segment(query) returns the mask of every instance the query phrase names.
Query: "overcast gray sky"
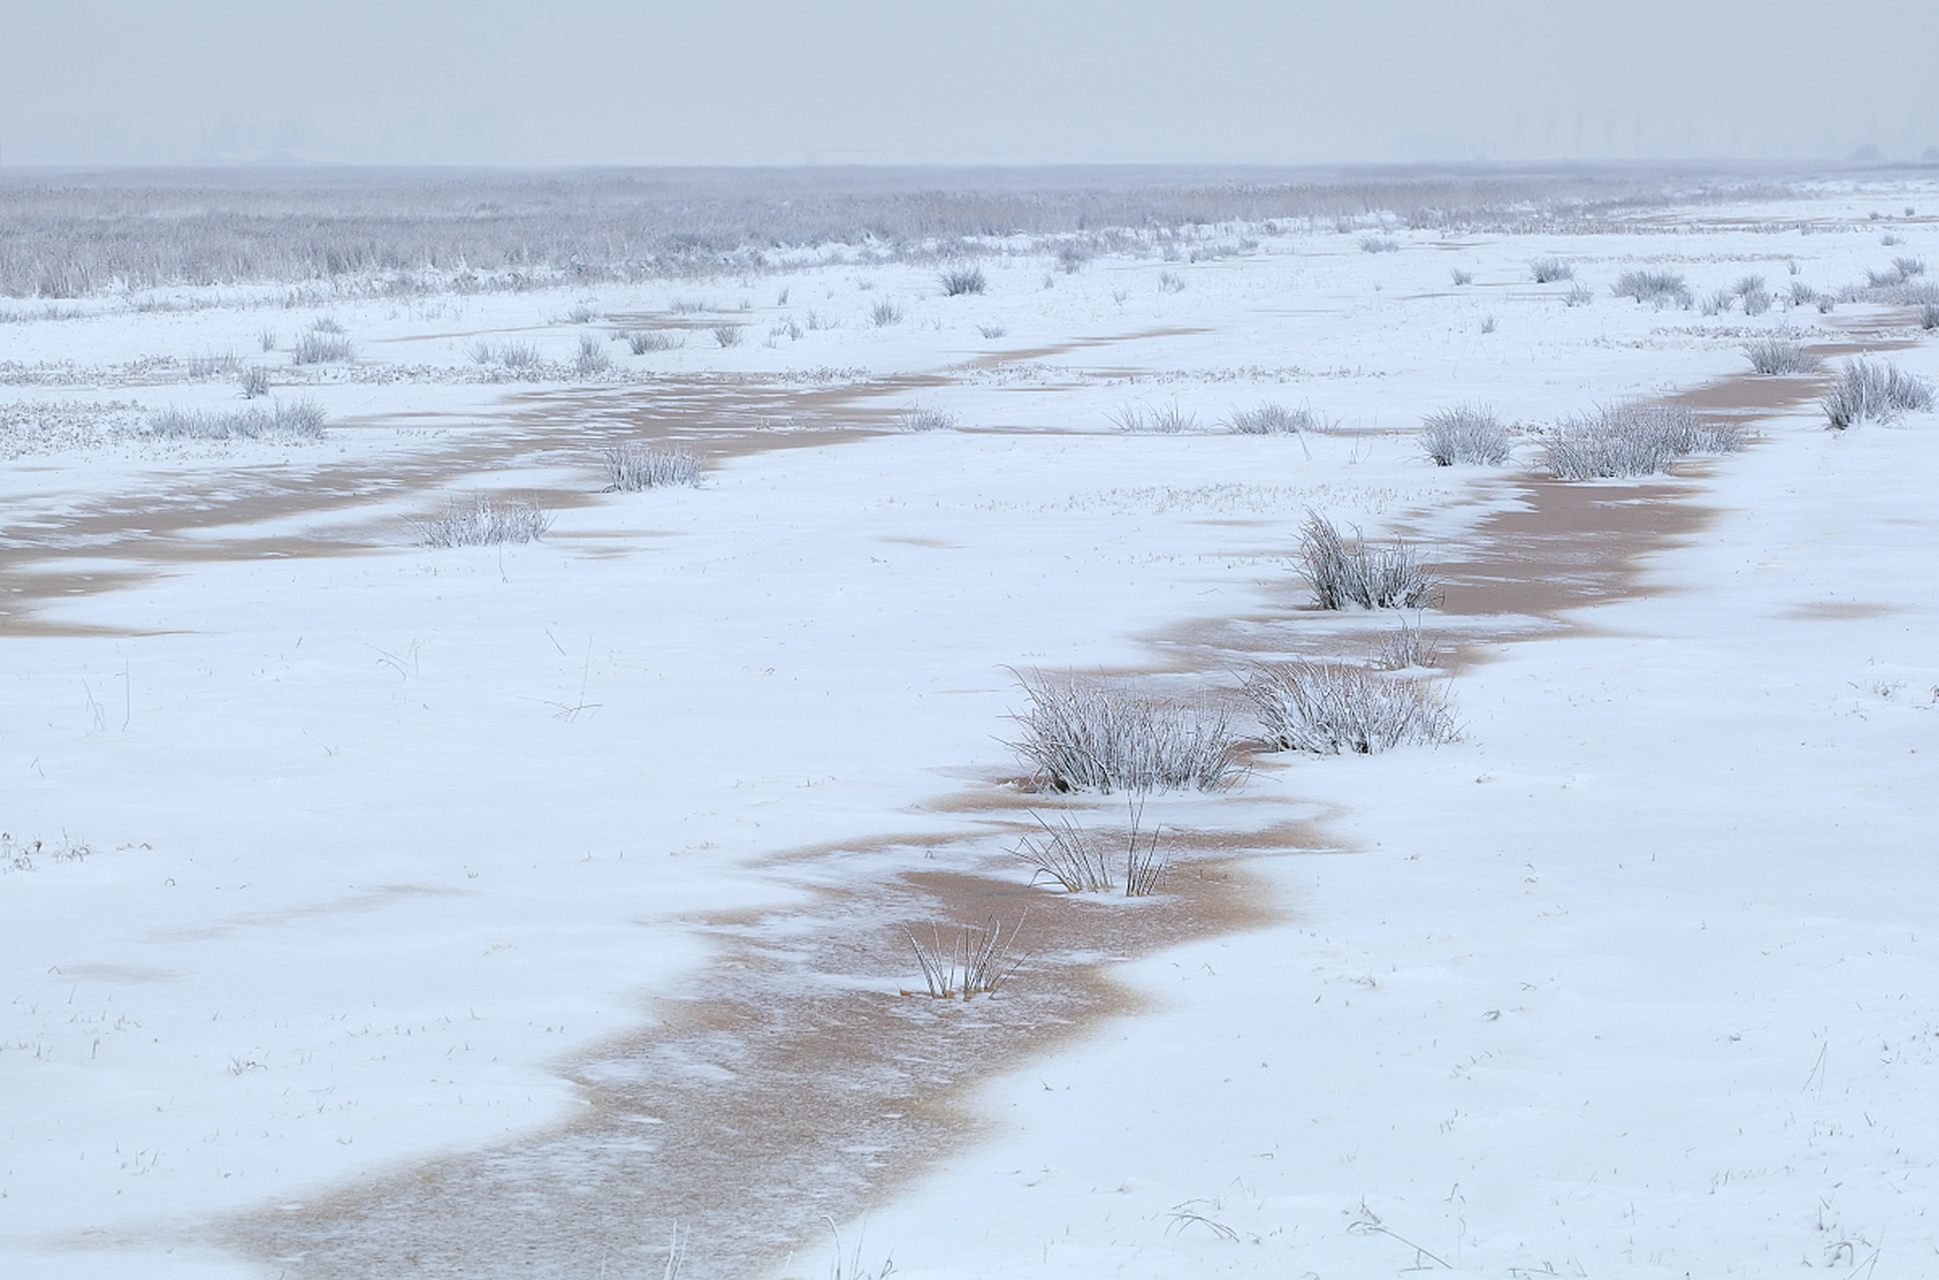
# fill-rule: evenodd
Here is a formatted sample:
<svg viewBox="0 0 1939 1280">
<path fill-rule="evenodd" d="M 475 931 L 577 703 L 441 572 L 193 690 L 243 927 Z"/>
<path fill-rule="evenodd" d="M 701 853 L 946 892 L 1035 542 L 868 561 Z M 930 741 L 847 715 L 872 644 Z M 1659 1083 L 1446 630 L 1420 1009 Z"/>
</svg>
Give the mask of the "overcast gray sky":
<svg viewBox="0 0 1939 1280">
<path fill-rule="evenodd" d="M 275 0 L 0 0 L 0 164 L 176 163 L 248 157 L 281 148 L 370 163 L 677 164 L 1159 162 L 1276 163 L 1449 159 L 1842 157 L 1870 145 L 1888 159 L 1915 159 L 1939 144 L 1939 0 L 1875 0 L 1860 7 L 1782 0 L 1440 3 L 1406 0 L 1324 3 L 852 0 L 786 4 L 773 0 L 525 0 L 280 3 Z"/>
</svg>

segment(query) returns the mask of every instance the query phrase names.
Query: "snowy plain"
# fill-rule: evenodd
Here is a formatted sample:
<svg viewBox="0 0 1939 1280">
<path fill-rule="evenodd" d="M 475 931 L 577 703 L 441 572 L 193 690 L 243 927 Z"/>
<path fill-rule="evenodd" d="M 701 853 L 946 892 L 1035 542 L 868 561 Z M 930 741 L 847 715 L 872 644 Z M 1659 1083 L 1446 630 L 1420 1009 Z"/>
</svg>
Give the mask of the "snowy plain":
<svg viewBox="0 0 1939 1280">
<path fill-rule="evenodd" d="M 1939 706 L 1935 416 L 1826 431 L 1815 377 L 1746 380 L 1745 341 L 1781 331 L 1831 356 L 1869 349 L 1930 380 L 1939 362 L 1914 310 L 1854 295 L 1826 312 L 1783 296 L 1793 279 L 1834 294 L 1898 258 L 1939 251 L 1934 183 L 1906 176 L 1629 207 L 1514 233 L 1411 229 L 1395 217 L 1178 228 L 1081 259 L 1032 243 L 990 253 L 985 292 L 943 297 L 934 263 L 824 252 L 721 278 L 397 298 L 238 287 L 177 288 L 172 310 L 115 297 L 2 305 L 0 820 L 19 856 L 1 877 L 0 1268 L 45 1276 L 661 1275 L 672 1238 L 688 1275 L 828 1273 L 923 1276 L 1518 1275 L 1931 1274 L 1939 1269 L 1939 981 L 1932 932 Z M 1093 1010 L 1053 1047 L 954 1086 L 955 1134 L 939 1149 L 878 1151 L 795 1194 L 797 1223 L 730 1248 L 733 1186 L 710 1219 L 625 1221 L 552 1201 L 515 1207 L 579 1239 L 539 1257 L 479 1253 L 418 1220 L 405 1248 L 358 1194 L 579 1124 L 600 1066 L 729 966 L 832 890 L 859 901 L 940 858 L 1027 887 L 1010 850 L 1030 805 L 1011 748 L 1025 671 L 1102 673 L 1164 691 L 1231 690 L 1251 660 L 1293 653 L 1357 658 L 1394 617 L 1313 612 L 1290 560 L 1309 508 L 1455 565 L 1486 556 L 1497 520 L 1541 506 L 1532 435 L 1506 467 L 1433 467 L 1414 438 L 1424 413 L 1475 401 L 1532 430 L 1609 402 L 1741 391 L 1750 447 L 1641 487 L 1590 482 L 1650 514 L 1621 587 L 1555 606 L 1424 618 L 1458 648 L 1444 677 L 1460 739 L 1368 757 L 1261 756 L 1231 792 L 1155 794 L 1146 812 L 1181 837 L 1213 838 L 1268 920 L 1198 933 L 1109 967 L 1130 1011 Z M 232 373 L 253 363 L 327 415 L 320 441 L 156 441 L 142 427 L 162 410 L 242 408 Z M 538 542 L 458 550 L 418 546 L 413 524 L 482 492 L 545 504 L 553 524 Z M 633 439 L 684 442 L 707 462 L 698 487 L 607 494 L 600 448 Z M 921 1003 L 912 953 L 897 972 L 847 972 L 809 995 Z M 1065 970 L 1032 955 L 1004 994 L 944 1009 L 1004 1037 L 1004 1011 Z M 1321 426 L 1292 436 L 1234 435 L 1219 420 L 1264 400 L 1311 407 Z M 293 367 L 283 349 L 323 316 L 356 343 L 355 361 Z M 1683 274 L 1694 304 L 1654 307 L 1611 294 L 1621 272 Z M 531 377 L 470 357 L 478 341 L 532 343 L 547 364 Z M 1779 297 L 1759 315 L 1701 304 L 1753 274 Z M 1177 406 L 1196 423 L 1174 434 L 1122 430 L 1126 408 Z M 632 355 L 618 330 L 678 333 L 685 345 Z M 898 431 L 911 407 L 953 414 L 953 430 Z M 1122 796 L 1054 801 L 1106 823 Z M 1551 256 L 1574 277 L 1537 285 L 1529 263 Z M 1310 848 L 1265 838 L 1279 822 L 1304 823 Z M 303 1217 L 302 1249 L 260 1222 Z M 587 336 L 610 367 L 571 367 Z"/>
</svg>

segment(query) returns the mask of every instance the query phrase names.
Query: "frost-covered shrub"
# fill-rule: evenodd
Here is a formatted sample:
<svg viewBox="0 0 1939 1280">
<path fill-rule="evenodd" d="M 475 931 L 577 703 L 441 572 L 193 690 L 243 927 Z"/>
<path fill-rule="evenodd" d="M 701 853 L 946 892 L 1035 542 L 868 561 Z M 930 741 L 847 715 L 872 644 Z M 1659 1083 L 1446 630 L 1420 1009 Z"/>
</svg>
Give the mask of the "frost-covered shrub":
<svg viewBox="0 0 1939 1280">
<path fill-rule="evenodd" d="M 1770 375 L 1811 372 L 1819 366 L 1819 362 L 1796 340 L 1780 335 L 1775 335 L 1753 340 L 1743 349 L 1755 372 Z"/>
<path fill-rule="evenodd" d="M 1683 276 L 1674 272 L 1641 270 L 1622 273 L 1613 287 L 1614 295 L 1631 297 L 1639 303 L 1651 302 L 1660 307 L 1671 303 L 1687 309 L 1692 303 L 1691 295 Z"/>
<path fill-rule="evenodd" d="M 939 275 L 939 281 L 946 296 L 954 297 L 970 294 L 983 294 L 987 287 L 987 281 L 981 267 L 959 267 L 946 270 Z"/>
<path fill-rule="evenodd" d="M 354 358 L 354 348 L 348 339 L 339 334 L 312 329 L 299 336 L 292 349 L 292 363 L 300 365 L 347 362 Z"/>
<path fill-rule="evenodd" d="M 1396 241 L 1390 238 L 1368 236 L 1361 239 L 1359 245 L 1361 251 L 1369 253 L 1384 253 L 1397 252 L 1400 247 Z"/>
<path fill-rule="evenodd" d="M 1367 608 L 1424 608 L 1436 602 L 1438 578 L 1409 545 L 1398 539 L 1386 546 L 1369 548 L 1357 529 L 1351 543 L 1329 520 L 1311 511 L 1302 529 L 1297 562 L 1313 591 L 1319 608 L 1334 610 L 1357 606 Z"/>
<path fill-rule="evenodd" d="M 1015 717 L 1022 728 L 1021 738 L 1010 745 L 1031 770 L 1035 781 L 1056 791 L 1093 790 L 1101 792 L 1182 789 L 1214 790 L 1230 784 L 1237 777 L 1236 743 L 1226 710 L 1209 703 L 1156 698 L 1068 679 L 1056 680 L 1039 673 L 1022 681 L 1032 703 L 1026 713 Z"/>
<path fill-rule="evenodd" d="M 1269 748 L 1329 754 L 1371 754 L 1402 745 L 1434 744 L 1450 740 L 1455 733 L 1452 715 L 1425 680 L 1383 675 L 1353 664 L 1297 661 L 1258 667 L 1247 679 L 1243 689 L 1254 704 Z"/>
<path fill-rule="evenodd" d="M 632 354 L 637 355 L 674 349 L 685 346 L 685 335 L 661 330 L 627 331 L 625 339 Z"/>
<path fill-rule="evenodd" d="M 1535 283 L 1549 283 L 1573 278 L 1573 267 L 1554 256 L 1536 260 L 1529 265 Z"/>
<path fill-rule="evenodd" d="M 1296 433 L 1317 428 L 1322 425 L 1308 406 L 1292 408 L 1277 402 L 1267 402 L 1254 407 L 1233 410 L 1227 420 L 1230 430 L 1236 433 L 1265 435 Z"/>
<path fill-rule="evenodd" d="M 1511 449 L 1507 432 L 1490 407 L 1462 405 L 1425 416 L 1419 439 L 1423 450 L 1439 466 L 1449 466 L 1457 464 L 1500 465 L 1508 461 Z"/>
<path fill-rule="evenodd" d="M 1861 358 L 1850 361 L 1840 372 L 1821 402 L 1831 428 L 1843 430 L 1864 421 L 1893 422 L 1905 413 L 1931 410 L 1935 395 L 1930 384 L 1887 363 L 1871 363 Z"/>
<path fill-rule="evenodd" d="M 1128 404 L 1107 417 L 1120 429 L 1132 432 L 1166 434 L 1177 434 L 1195 429 L 1197 425 L 1196 415 L 1183 409 L 1174 401 L 1164 405 Z"/>
<path fill-rule="evenodd" d="M 1379 669 L 1393 671 L 1416 668 L 1425 669 L 1437 666 L 1442 655 L 1438 637 L 1425 631 L 1421 626 L 1403 621 L 1397 631 L 1385 634 L 1376 641 L 1370 655 L 1370 663 Z"/>
<path fill-rule="evenodd" d="M 875 327 L 885 327 L 899 323 L 905 314 L 900 306 L 885 299 L 876 303 L 871 310 L 871 320 Z"/>
<path fill-rule="evenodd" d="M 954 429 L 957 424 L 956 415 L 931 407 L 911 405 L 898 415 L 897 423 L 902 430 L 913 432 L 925 432 Z"/>
<path fill-rule="evenodd" d="M 581 336 L 578 351 L 574 361 L 574 371 L 580 378 L 594 377 L 610 370 L 612 362 L 601 339 L 597 335 L 587 334 Z"/>
<path fill-rule="evenodd" d="M 285 441 L 312 441 L 322 437 L 325 419 L 322 409 L 312 401 L 295 401 L 266 408 L 261 406 L 220 413 L 192 412 L 170 409 L 149 418 L 147 430 L 150 435 L 167 439 L 197 439 L 206 440 L 259 439 Z"/>
<path fill-rule="evenodd" d="M 628 443 L 605 450 L 603 456 L 607 464 L 611 481 L 607 492 L 634 492 L 659 487 L 699 484 L 702 471 L 700 458 L 688 450 L 676 448 L 660 448 Z"/>
<path fill-rule="evenodd" d="M 534 502 L 525 500 L 500 504 L 481 494 L 469 508 L 454 503 L 441 515 L 428 521 L 413 523 L 419 544 L 427 547 L 444 548 L 531 542 L 543 536 L 551 525 L 551 516 Z"/>
<path fill-rule="evenodd" d="M 1546 469 L 1556 478 L 1573 480 L 1647 475 L 1665 471 L 1678 458 L 1699 453 L 1730 453 L 1742 448 L 1742 434 L 1734 427 L 1705 424 L 1693 410 L 1681 405 L 1627 404 L 1602 409 L 1593 414 L 1564 421 L 1544 440 Z"/>
</svg>

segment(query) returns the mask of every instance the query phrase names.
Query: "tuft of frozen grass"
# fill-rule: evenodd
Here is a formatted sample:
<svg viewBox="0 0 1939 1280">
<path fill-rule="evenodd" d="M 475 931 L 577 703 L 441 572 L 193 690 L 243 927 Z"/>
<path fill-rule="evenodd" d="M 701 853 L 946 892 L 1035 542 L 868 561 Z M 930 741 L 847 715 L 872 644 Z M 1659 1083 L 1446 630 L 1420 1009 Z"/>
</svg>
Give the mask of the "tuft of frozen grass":
<svg viewBox="0 0 1939 1280">
<path fill-rule="evenodd" d="M 1394 239 L 1374 236 L 1369 236 L 1361 238 L 1359 245 L 1362 252 L 1371 253 L 1385 253 L 1398 252 L 1400 246 Z"/>
<path fill-rule="evenodd" d="M 1773 375 L 1811 372 L 1818 368 L 1820 362 L 1808 352 L 1800 342 L 1780 334 L 1754 339 L 1745 346 L 1744 352 L 1754 371 L 1760 374 Z"/>
<path fill-rule="evenodd" d="M 1928 302 L 1921 305 L 1920 312 L 1920 324 L 1923 331 L 1939 330 L 1939 302 Z"/>
<path fill-rule="evenodd" d="M 1261 435 L 1298 433 L 1322 428 L 1324 425 L 1307 405 L 1292 409 L 1280 402 L 1267 402 L 1250 408 L 1235 408 L 1226 420 L 1229 428 L 1233 433 Z"/>
<path fill-rule="evenodd" d="M 260 365 L 246 368 L 239 379 L 239 386 L 244 399 L 255 399 L 268 395 L 270 388 L 268 370 Z"/>
<path fill-rule="evenodd" d="M 685 335 L 659 330 L 627 331 L 625 339 L 632 354 L 638 355 L 674 349 L 685 346 Z"/>
<path fill-rule="evenodd" d="M 530 542 L 543 537 L 553 518 L 534 501 L 521 500 L 500 504 L 480 494 L 468 508 L 454 501 L 443 514 L 428 521 L 413 523 L 418 545 L 436 548 L 449 548 Z"/>
<path fill-rule="evenodd" d="M 1404 745 L 1430 745 L 1451 740 L 1456 735 L 1452 714 L 1424 680 L 1380 674 L 1356 665 L 1330 662 L 1296 661 L 1260 666 L 1245 680 L 1244 691 L 1256 708 L 1269 749 L 1304 751 L 1320 754 L 1372 754 Z"/>
<path fill-rule="evenodd" d="M 1376 640 L 1370 655 L 1370 663 L 1378 669 L 1393 671 L 1413 669 L 1430 669 L 1438 666 L 1441 654 L 1438 636 L 1424 630 L 1417 621 L 1411 624 L 1403 619 L 1397 631 L 1385 634 Z"/>
<path fill-rule="evenodd" d="M 1566 305 L 1572 308 L 1589 305 L 1594 300 L 1594 293 L 1584 284 L 1576 283 L 1562 296 Z"/>
<path fill-rule="evenodd" d="M 259 330 L 258 339 L 261 351 L 265 353 L 273 351 L 277 344 L 277 335 L 274 330 L 266 327 Z"/>
<path fill-rule="evenodd" d="M 740 326 L 729 324 L 714 326 L 711 332 L 718 346 L 722 348 L 731 348 L 737 346 L 742 342 L 743 332 Z"/>
<path fill-rule="evenodd" d="M 1160 291 L 1164 293 L 1178 293 L 1184 291 L 1187 286 L 1183 279 L 1170 271 L 1161 271 L 1158 280 Z"/>
<path fill-rule="evenodd" d="M 1088 247 L 1075 243 L 1066 243 L 1060 247 L 1057 254 L 1059 263 L 1066 274 L 1074 274 L 1081 270 L 1091 260 L 1092 252 Z"/>
<path fill-rule="evenodd" d="M 610 370 L 612 363 L 604 342 L 596 335 L 587 334 L 580 336 L 579 347 L 574 362 L 574 372 L 581 378 L 598 376 Z"/>
<path fill-rule="evenodd" d="M 927 992 L 932 998 L 968 1000 L 979 994 L 993 994 L 1021 966 L 1021 957 L 1012 960 L 1009 954 L 1024 919 L 1005 936 L 999 918 L 993 914 L 980 926 L 962 926 L 954 942 L 946 945 L 940 931 L 932 924 L 927 942 L 911 928 L 904 930 L 916 954 Z"/>
<path fill-rule="evenodd" d="M 1488 315 L 1482 321 L 1479 331 L 1484 335 L 1496 332 L 1498 321 L 1494 315 Z"/>
<path fill-rule="evenodd" d="M 1685 308 L 1691 306 L 1692 298 L 1683 276 L 1674 272 L 1639 270 L 1621 274 L 1612 290 L 1616 296 L 1633 298 L 1637 303 L 1650 302 L 1659 308 L 1672 304 Z"/>
<path fill-rule="evenodd" d="M 314 319 L 310 326 L 310 332 L 340 335 L 345 333 L 343 326 L 332 317 L 322 316 Z"/>
<path fill-rule="evenodd" d="M 1422 448 L 1438 466 L 1451 466 L 1456 464 L 1485 465 L 1502 465 L 1510 459 L 1511 447 L 1507 432 L 1492 408 L 1476 405 L 1462 405 L 1426 415 L 1419 438 Z"/>
<path fill-rule="evenodd" d="M 1110 421 L 1122 430 L 1142 433 L 1175 434 L 1197 429 L 1196 415 L 1183 409 L 1174 401 L 1165 405 L 1127 404 L 1115 413 L 1108 415 Z"/>
<path fill-rule="evenodd" d="M 1573 267 L 1556 257 L 1547 257 L 1530 262 L 1531 275 L 1536 283 L 1546 284 L 1573 278 Z"/>
<path fill-rule="evenodd" d="M 953 297 L 971 294 L 984 294 L 987 287 L 987 281 L 981 267 L 957 267 L 943 271 L 939 276 L 939 281 L 946 296 Z"/>
<path fill-rule="evenodd" d="M 1859 358 L 1851 361 L 1842 368 L 1821 403 L 1831 428 L 1842 430 L 1865 421 L 1892 422 L 1908 412 L 1928 411 L 1934 406 L 1934 391 L 1929 383 L 1888 363 L 1875 363 Z"/>
<path fill-rule="evenodd" d="M 211 440 L 256 439 L 287 441 L 312 441 L 322 437 L 325 419 L 322 409 L 312 401 L 296 401 L 267 408 L 256 407 L 221 413 L 188 412 L 171 409 L 154 415 L 147 424 L 147 433 L 158 438 Z"/>
<path fill-rule="evenodd" d="M 886 327 L 899 323 L 904 317 L 903 308 L 886 298 L 877 302 L 871 310 L 871 321 L 875 327 Z"/>
<path fill-rule="evenodd" d="M 1047 878 L 1069 893 L 1109 893 L 1116 888 L 1116 866 L 1122 857 L 1124 894 L 1128 897 L 1148 896 L 1158 890 L 1170 859 L 1161 849 L 1159 830 L 1140 840 L 1141 802 L 1132 802 L 1128 829 L 1121 839 L 1114 840 L 1086 831 L 1073 815 L 1059 814 L 1054 824 L 1033 811 L 1040 833 L 1022 838 L 1015 854 L 1033 867 L 1032 883 L 1039 877 Z"/>
<path fill-rule="evenodd" d="M 596 311 L 588 304 L 577 304 L 570 308 L 566 315 L 567 322 L 575 324 L 590 324 L 596 319 Z"/>
<path fill-rule="evenodd" d="M 1014 717 L 1023 728 L 1019 740 L 1010 744 L 1031 770 L 1036 784 L 1060 792 L 1080 790 L 1145 792 L 1170 789 L 1216 790 L 1232 783 L 1237 776 L 1236 743 L 1226 710 L 1202 701 L 1184 702 L 1148 697 L 1070 679 L 1054 679 L 1038 673 L 1021 679 L 1031 703 L 1028 713 Z"/>
<path fill-rule="evenodd" d="M 1718 454 L 1734 452 L 1742 448 L 1742 434 L 1734 427 L 1705 425 L 1694 411 L 1681 405 L 1626 404 L 1601 409 L 1593 414 L 1564 421 L 1546 438 L 1544 465 L 1554 478 L 1573 480 L 1637 476 L 1664 472 L 1678 458 L 1700 453 Z"/>
<path fill-rule="evenodd" d="M 1456 286 L 1464 286 L 1472 284 L 1473 280 L 1472 272 L 1456 268 L 1451 270 L 1452 283 Z"/>
<path fill-rule="evenodd" d="M 957 425 L 956 415 L 930 407 L 910 405 L 898 415 L 897 423 L 901 430 L 913 432 L 925 432 L 943 430 L 953 430 Z"/>
<path fill-rule="evenodd" d="M 1733 309 L 1736 296 L 1727 290 L 1718 290 L 1703 301 L 1701 308 L 1702 314 L 1707 317 L 1712 317 L 1726 314 Z"/>
<path fill-rule="evenodd" d="M 1788 299 L 1791 305 L 1808 305 L 1816 301 L 1819 296 L 1817 291 L 1811 286 L 1801 281 L 1793 281 L 1788 287 Z"/>
<path fill-rule="evenodd" d="M 984 324 L 978 325 L 979 334 L 986 339 L 995 339 L 1004 337 L 1007 333 L 1007 327 L 1000 323 L 995 324 Z"/>
<path fill-rule="evenodd" d="M 299 336 L 292 349 L 292 363 L 298 365 L 346 362 L 354 359 L 354 348 L 347 338 L 328 331 L 313 329 Z"/>
<path fill-rule="evenodd" d="M 1892 265 L 1884 271 L 1866 270 L 1868 286 L 1875 288 L 1887 288 L 1902 285 L 1913 278 L 1925 274 L 1925 264 L 1922 259 L 1902 256 L 1894 259 Z"/>
<path fill-rule="evenodd" d="M 223 377 L 237 376 L 242 368 L 241 360 L 231 351 L 220 355 L 192 356 L 186 361 L 185 370 L 187 377 L 192 380 L 202 380 Z"/>
<path fill-rule="evenodd" d="M 1746 315 L 1755 316 L 1765 313 L 1772 304 L 1772 297 L 1761 276 L 1747 276 L 1738 282 L 1733 291 L 1744 307 Z"/>
<path fill-rule="evenodd" d="M 1356 527 L 1351 543 L 1334 524 L 1316 512 L 1308 511 L 1296 557 L 1299 569 L 1313 590 L 1316 602 L 1321 609 L 1336 610 L 1357 606 L 1370 609 L 1398 608 L 1421 609 L 1436 603 L 1438 576 L 1405 541 L 1397 539 L 1387 546 L 1369 548 Z"/>
<path fill-rule="evenodd" d="M 629 443 L 606 449 L 602 455 L 608 467 L 611 482 L 606 492 L 635 492 L 653 488 L 685 485 L 696 486 L 701 482 L 702 466 L 699 457 L 687 449 L 661 448 Z"/>
</svg>

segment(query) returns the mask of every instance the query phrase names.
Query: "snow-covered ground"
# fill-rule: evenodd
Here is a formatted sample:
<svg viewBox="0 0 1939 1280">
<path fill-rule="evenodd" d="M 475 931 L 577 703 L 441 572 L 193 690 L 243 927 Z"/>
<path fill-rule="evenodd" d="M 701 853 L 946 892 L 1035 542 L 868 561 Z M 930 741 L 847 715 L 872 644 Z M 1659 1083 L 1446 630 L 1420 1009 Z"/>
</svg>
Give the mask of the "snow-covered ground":
<svg viewBox="0 0 1939 1280">
<path fill-rule="evenodd" d="M 181 291 L 191 309 L 17 303 L 0 345 L 0 819 L 14 855 L 0 881 L 0 1270 L 57 1277 L 349 1275 L 330 1250 L 277 1254 L 250 1222 L 301 1213 L 311 1242 L 381 1224 L 359 1195 L 544 1134 L 587 1132 L 588 1077 L 739 954 L 722 921 L 784 922 L 953 855 L 990 874 L 1030 799 L 1014 786 L 1018 671 L 1115 672 L 1166 690 L 1230 689 L 1252 657 L 1293 651 L 1354 657 L 1393 619 L 1310 612 L 1289 561 L 1309 507 L 1455 563 L 1486 557 L 1497 518 L 1541 503 L 1531 440 L 1507 468 L 1433 468 L 1412 436 L 1423 413 L 1479 401 L 1532 428 L 1626 398 L 1684 393 L 1741 375 L 1746 340 L 1781 330 L 1832 352 L 1870 346 L 1929 379 L 1939 359 L 1905 307 L 1789 304 L 1792 281 L 1831 292 L 1939 247 L 1933 183 L 1633 211 L 1630 230 L 1461 236 L 1376 225 L 1206 228 L 1183 252 L 990 258 L 987 293 L 943 297 L 932 266 L 806 262 L 759 278 L 335 303 L 356 362 L 291 366 L 286 348 L 324 312 L 272 288 Z M 1111 969 L 1139 1002 L 953 1096 L 973 1119 L 943 1151 L 887 1151 L 887 1175 L 803 1204 L 838 1217 L 849 1268 L 939 1276 L 1512 1274 L 1757 1275 L 1804 1265 L 1908 1277 L 1939 1272 L 1939 989 L 1934 932 L 1939 686 L 1935 416 L 1833 433 L 1798 378 L 1788 407 L 1752 413 L 1746 452 L 1686 466 L 1646 501 L 1710 510 L 1689 532 L 1636 542 L 1636 579 L 1560 615 L 1427 617 L 1459 643 L 1457 742 L 1366 757 L 1263 758 L 1232 792 L 1153 796 L 1149 813 L 1187 838 L 1312 819 L 1311 853 L 1257 844 L 1236 867 L 1273 921 L 1173 944 Z M 598 1274 L 656 1274 L 674 1220 L 624 1222 L 567 1203 L 519 1206 L 588 1238 L 562 1255 L 475 1257 L 418 1223 L 409 1250 L 368 1239 L 357 1274 Z M 265 366 L 276 401 L 314 400 L 331 424 L 318 442 L 158 442 L 144 426 L 161 409 L 239 410 L 235 376 Z M 554 522 L 539 542 L 452 551 L 417 546 L 412 524 L 479 493 L 539 496 Z M 601 447 L 627 438 L 684 440 L 708 460 L 700 487 L 605 495 Z M 1295 436 L 1231 435 L 1218 419 L 1264 400 L 1311 408 L 1327 427 Z M 1698 305 L 1658 309 L 1610 294 L 1619 273 L 1682 273 Z M 530 343 L 549 364 L 532 374 L 469 358 L 478 341 Z M 1175 406 L 1197 422 L 1177 435 L 1122 431 L 1112 417 Z M 1704 300 L 1758 274 L 1778 301 L 1705 316 Z M 820 1274 L 833 1248 L 825 1230 L 796 1240 L 779 1274 Z M 633 355 L 612 329 L 680 331 L 685 346 Z M 918 980 L 913 952 L 901 972 L 846 975 L 878 999 Z M 746 1253 L 690 1233 L 685 1275 Z M 956 430 L 895 431 L 907 408 L 954 414 Z M 1006 996 L 955 1008 L 1004 1036 Z M 1554 255 L 1575 277 L 1536 285 L 1528 263 Z M 587 336 L 613 367 L 570 367 Z M 1042 955 L 1015 986 L 1062 973 Z"/>
</svg>

